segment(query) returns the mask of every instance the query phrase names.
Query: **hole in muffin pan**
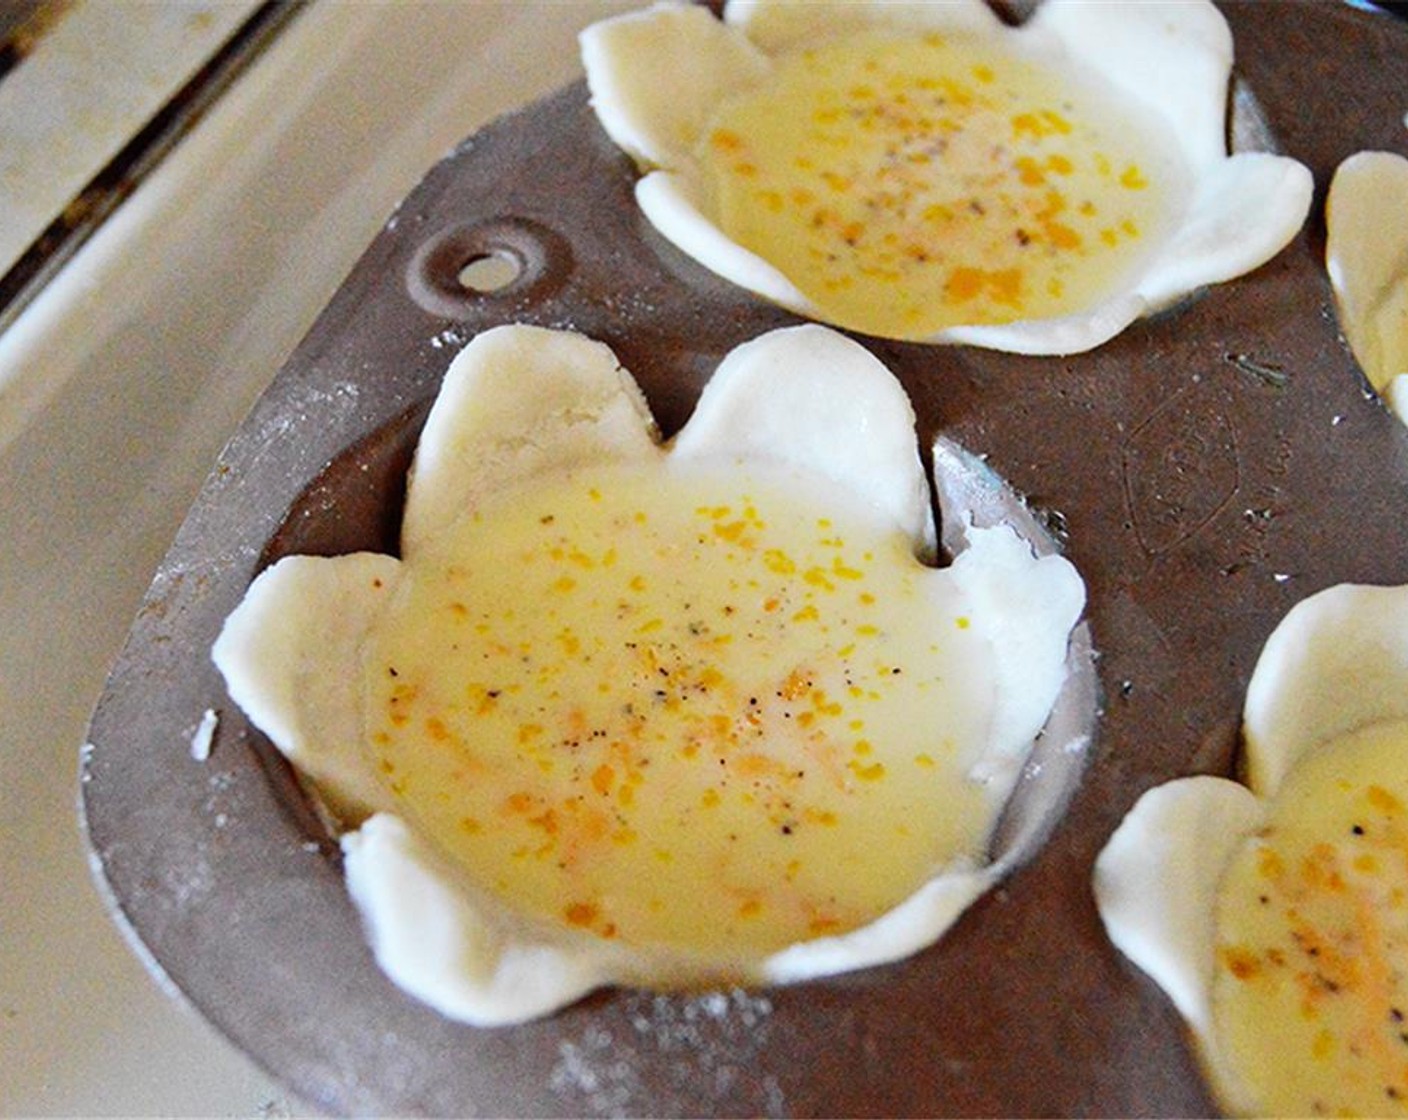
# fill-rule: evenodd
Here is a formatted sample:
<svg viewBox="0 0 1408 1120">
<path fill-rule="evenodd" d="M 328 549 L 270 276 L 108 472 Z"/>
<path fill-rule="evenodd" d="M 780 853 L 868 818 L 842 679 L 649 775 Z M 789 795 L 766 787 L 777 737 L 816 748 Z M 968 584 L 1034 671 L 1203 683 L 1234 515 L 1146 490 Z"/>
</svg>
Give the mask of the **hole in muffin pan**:
<svg viewBox="0 0 1408 1120">
<path fill-rule="evenodd" d="M 407 275 L 407 289 L 417 304 L 434 315 L 457 319 L 471 317 L 483 311 L 486 305 L 544 299 L 561 287 L 571 269 L 571 252 L 567 241 L 543 224 L 528 219 L 509 217 L 482 222 L 451 225 L 428 238 L 411 258 Z"/>
<path fill-rule="evenodd" d="M 466 291 L 487 294 L 495 293 L 513 284 L 523 273 L 523 262 L 505 249 L 472 257 L 457 273 L 457 281 Z"/>
</svg>

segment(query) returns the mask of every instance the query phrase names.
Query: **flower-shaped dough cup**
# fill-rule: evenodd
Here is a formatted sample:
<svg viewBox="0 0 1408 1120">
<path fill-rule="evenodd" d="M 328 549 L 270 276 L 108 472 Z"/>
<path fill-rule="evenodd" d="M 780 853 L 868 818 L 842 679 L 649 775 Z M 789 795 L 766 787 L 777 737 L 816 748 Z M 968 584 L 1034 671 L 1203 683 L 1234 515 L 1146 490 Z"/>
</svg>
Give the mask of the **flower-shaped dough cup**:
<svg viewBox="0 0 1408 1120">
<path fill-rule="evenodd" d="M 804 316 L 867 333 L 933 343 L 960 343 L 1026 354 L 1067 354 L 1098 347 L 1141 317 L 1262 265 L 1287 244 L 1303 224 L 1313 191 L 1309 170 L 1293 160 L 1264 152 L 1228 154 L 1225 129 L 1233 43 L 1223 16 L 1208 2 L 1095 4 L 1072 0 L 1045 0 L 1026 25 L 1008 28 L 982 0 L 892 3 L 879 0 L 731 0 L 719 21 L 701 7 L 668 1 L 588 27 L 580 40 L 593 106 L 608 135 L 644 171 L 635 191 L 642 212 L 663 236 L 714 273 Z"/>
<path fill-rule="evenodd" d="M 1334 293 L 1339 321 L 1352 350 L 1372 387 L 1398 417 L 1408 424 L 1408 159 L 1391 152 L 1364 151 L 1347 158 L 1336 170 L 1326 201 L 1326 266 Z"/>
<path fill-rule="evenodd" d="M 1096 861 L 1093 890 L 1114 944 L 1163 988 L 1192 1029 L 1217 1098 L 1236 1115 L 1384 1114 L 1405 1109 L 1402 959 L 1408 949 L 1402 845 L 1408 820 L 1408 588 L 1344 584 L 1314 594 L 1294 607 L 1270 635 L 1249 683 L 1244 710 L 1244 784 L 1209 775 L 1178 779 L 1143 794 Z"/>
<path fill-rule="evenodd" d="M 1083 607 L 1083 584 L 1067 561 L 1038 556 L 1012 528 L 967 526 L 965 547 L 947 568 L 931 567 L 937 533 L 908 400 L 896 379 L 862 347 L 820 325 L 777 331 L 736 348 L 715 371 L 686 427 L 663 445 L 637 385 L 605 346 L 570 333 L 514 325 L 479 334 L 452 364 L 420 439 L 407 494 L 400 555 L 289 556 L 262 572 L 227 623 L 213 651 L 233 698 L 307 778 L 342 826 L 347 881 L 383 970 L 403 989 L 452 1018 L 490 1026 L 541 1016 L 598 986 L 790 981 L 894 960 L 929 944 L 1025 851 L 987 855 L 997 820 L 1067 679 L 1067 641 Z M 897 872 L 890 864 L 906 849 L 920 853 Z"/>
</svg>

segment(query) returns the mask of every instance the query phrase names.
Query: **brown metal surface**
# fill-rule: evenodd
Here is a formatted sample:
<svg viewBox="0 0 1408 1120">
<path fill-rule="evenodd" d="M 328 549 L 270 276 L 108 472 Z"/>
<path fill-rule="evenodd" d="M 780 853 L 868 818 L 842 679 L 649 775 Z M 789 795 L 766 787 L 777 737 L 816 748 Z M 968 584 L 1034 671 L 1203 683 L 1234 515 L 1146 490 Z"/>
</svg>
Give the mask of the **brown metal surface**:
<svg viewBox="0 0 1408 1120">
<path fill-rule="evenodd" d="M 1211 1111 L 1180 1022 L 1160 993 L 1107 943 L 1090 896 L 1091 861 L 1141 791 L 1180 774 L 1233 772 L 1241 695 L 1263 640 L 1293 602 L 1336 581 L 1408 583 L 1408 433 L 1371 396 L 1336 330 L 1325 273 L 1319 205 L 1336 163 L 1359 148 L 1407 151 L 1408 32 L 1403 25 L 1327 3 L 1229 4 L 1241 81 L 1258 99 L 1277 144 L 1316 173 L 1317 216 L 1273 263 L 1078 358 L 1033 358 L 865 340 L 912 394 L 926 446 L 940 433 L 979 453 L 1068 536 L 1067 554 L 1086 579 L 1105 701 L 1097 745 L 1065 817 L 1035 858 L 973 908 L 941 944 L 902 964 L 770 991 L 682 997 L 608 991 L 532 1026 L 486 1032 L 452 1024 L 397 993 L 372 964 L 328 844 L 285 771 L 228 701 L 208 654 L 221 622 L 269 555 L 394 545 L 401 482 L 414 434 L 451 356 L 479 329 L 511 320 L 574 328 L 608 343 L 640 381 L 667 433 L 681 425 L 714 365 L 733 344 L 795 319 L 723 284 L 661 241 L 632 205 L 633 167 L 601 133 L 578 85 L 485 129 L 435 169 L 388 224 L 223 454 L 158 574 L 95 713 L 82 769 L 85 821 L 95 865 L 119 917 L 156 971 L 247 1053 L 314 1105 L 333 1112 L 398 1114 L 1193 1115 Z M 495 294 L 460 293 L 445 274 L 456 262 L 501 250 L 526 262 L 519 280 Z M 190 758 L 190 736 L 207 708 L 221 715 L 211 760 Z"/>
</svg>

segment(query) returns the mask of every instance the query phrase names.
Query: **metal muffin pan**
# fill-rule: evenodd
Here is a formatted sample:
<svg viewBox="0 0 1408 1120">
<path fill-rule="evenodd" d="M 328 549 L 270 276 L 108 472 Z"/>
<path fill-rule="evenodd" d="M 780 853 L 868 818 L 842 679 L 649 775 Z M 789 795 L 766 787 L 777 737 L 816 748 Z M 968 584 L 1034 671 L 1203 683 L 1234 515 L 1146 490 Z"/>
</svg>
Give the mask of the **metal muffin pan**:
<svg viewBox="0 0 1408 1120">
<path fill-rule="evenodd" d="M 1124 813 L 1147 787 L 1189 773 L 1234 774 L 1241 696 L 1262 642 L 1293 602 L 1334 582 L 1408 583 L 1408 434 L 1370 393 L 1336 327 L 1323 263 L 1323 195 L 1337 162 L 1360 148 L 1408 151 L 1408 25 L 1338 5 L 1225 3 L 1237 41 L 1237 94 L 1273 143 L 1314 170 L 1318 202 L 1302 235 L 1269 265 L 1130 330 L 1090 355 L 1046 359 L 861 339 L 906 385 L 926 449 L 939 434 L 980 455 L 1020 493 L 1086 579 L 1101 706 L 1097 735 L 1065 812 L 1032 858 L 966 914 L 940 944 L 900 964 L 784 988 L 675 995 L 609 990 L 526 1027 L 482 1031 L 449 1022 L 399 993 L 375 967 L 342 884 L 336 851 L 288 768 L 227 698 L 208 652 L 221 624 L 263 564 L 289 551 L 394 550 L 406 467 L 429 402 L 452 355 L 479 330 L 513 320 L 575 329 L 608 343 L 638 379 L 666 433 L 680 427 L 716 363 L 734 344 L 797 319 L 724 284 L 666 244 L 638 215 L 631 194 L 635 171 L 598 128 L 579 83 L 466 139 L 403 203 L 225 449 L 159 570 L 97 706 L 81 761 L 83 818 L 95 870 L 118 920 L 159 979 L 310 1105 L 335 1113 L 498 1115 L 1206 1114 L 1212 1110 L 1181 1022 L 1158 990 L 1107 943 L 1089 889 L 1091 862 Z M 492 292 L 467 289 L 455 279 L 465 261 L 496 254 L 512 262 L 513 280 Z M 192 758 L 191 739 L 208 710 L 218 718 L 210 759 Z"/>
</svg>

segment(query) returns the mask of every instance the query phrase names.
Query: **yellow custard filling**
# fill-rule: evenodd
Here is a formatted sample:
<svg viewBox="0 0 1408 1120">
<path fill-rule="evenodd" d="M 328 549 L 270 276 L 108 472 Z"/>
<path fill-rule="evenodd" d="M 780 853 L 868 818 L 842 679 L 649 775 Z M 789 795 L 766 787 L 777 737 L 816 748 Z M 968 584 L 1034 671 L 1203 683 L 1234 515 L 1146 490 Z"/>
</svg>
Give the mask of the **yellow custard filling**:
<svg viewBox="0 0 1408 1120">
<path fill-rule="evenodd" d="M 944 865 L 982 857 L 993 810 L 956 745 L 980 740 L 988 715 L 962 697 L 988 695 L 975 630 L 906 539 L 853 500 L 788 469 L 605 466 L 523 486 L 494 508 L 473 513 L 417 557 L 368 646 L 364 666 L 370 747 L 404 814 L 441 847 L 476 885 L 530 915 L 624 942 L 739 958 L 861 926 L 900 902 Z"/>
<path fill-rule="evenodd" d="M 1214 1021 L 1226 1067 L 1213 1073 L 1230 1083 L 1229 1099 L 1249 1101 L 1256 1110 L 1275 1115 L 1379 1115 L 1408 1113 L 1408 721 L 1370 726 L 1299 762 L 1272 807 L 1266 826 L 1239 851 L 1220 888 L 1217 911 L 1218 945 L 1212 992 Z"/>
<path fill-rule="evenodd" d="M 726 104 L 715 117 L 697 152 L 721 227 L 730 238 L 778 268 L 825 316 L 846 327 L 887 336 L 920 338 L 954 325 L 982 325 L 1064 315 L 1091 308 L 1141 263 L 1169 227 L 1186 188 L 1186 174 L 1170 143 L 1149 122 L 1040 64 L 984 44 L 935 34 L 910 38 L 871 33 L 802 52 L 784 61 L 765 85 Z"/>
</svg>

